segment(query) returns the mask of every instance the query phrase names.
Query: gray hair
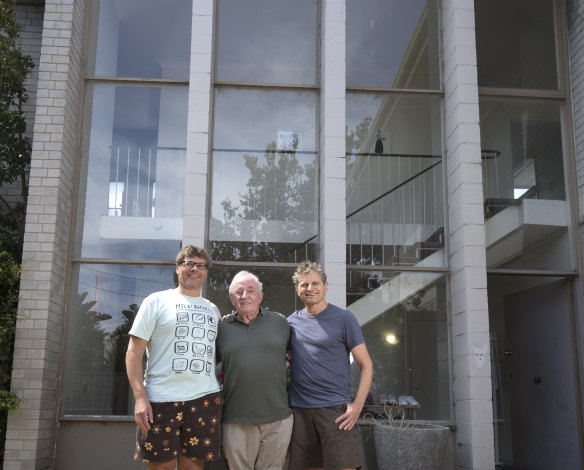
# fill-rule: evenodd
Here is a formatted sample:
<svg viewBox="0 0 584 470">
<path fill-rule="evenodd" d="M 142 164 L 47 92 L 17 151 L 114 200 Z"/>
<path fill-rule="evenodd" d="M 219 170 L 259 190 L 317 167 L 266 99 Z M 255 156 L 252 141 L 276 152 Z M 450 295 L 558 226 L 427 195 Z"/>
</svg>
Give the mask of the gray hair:
<svg viewBox="0 0 584 470">
<path fill-rule="evenodd" d="M 298 266 L 295 272 L 292 277 L 294 285 L 298 285 L 300 276 L 307 274 L 312 271 L 318 274 L 323 284 L 327 284 L 327 275 L 323 267 L 320 263 L 307 260 L 305 260 Z"/>
<path fill-rule="evenodd" d="M 229 294 L 233 293 L 233 284 L 243 278 L 251 278 L 257 285 L 260 292 L 263 290 L 263 286 L 258 277 L 255 275 L 247 271 L 239 271 L 233 278 L 230 285 L 229 290 Z"/>
</svg>

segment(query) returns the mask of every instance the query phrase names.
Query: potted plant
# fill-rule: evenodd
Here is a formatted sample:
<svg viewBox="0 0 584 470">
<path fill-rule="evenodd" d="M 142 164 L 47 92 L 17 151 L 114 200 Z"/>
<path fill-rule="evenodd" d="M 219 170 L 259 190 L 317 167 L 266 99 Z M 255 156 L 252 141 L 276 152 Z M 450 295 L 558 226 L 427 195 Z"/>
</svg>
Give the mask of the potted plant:
<svg viewBox="0 0 584 470">
<path fill-rule="evenodd" d="M 444 426 L 426 423 L 416 423 L 405 419 L 405 409 L 400 409 L 396 418 L 391 408 L 384 408 L 384 418 L 372 420 L 372 426 L 378 469 L 383 470 L 397 469 L 402 470 L 440 470 L 449 438 L 450 429 Z"/>
</svg>

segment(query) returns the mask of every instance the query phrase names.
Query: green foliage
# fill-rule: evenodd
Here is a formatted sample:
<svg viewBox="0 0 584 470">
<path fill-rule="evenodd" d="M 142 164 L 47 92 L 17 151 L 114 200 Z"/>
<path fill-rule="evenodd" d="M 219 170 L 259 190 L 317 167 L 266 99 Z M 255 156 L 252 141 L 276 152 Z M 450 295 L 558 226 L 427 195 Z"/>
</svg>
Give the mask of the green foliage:
<svg viewBox="0 0 584 470">
<path fill-rule="evenodd" d="M 20 273 L 20 266 L 15 262 L 10 254 L 5 251 L 0 253 L 0 364 L 0 390 L 4 391 L 9 390 L 10 384 L 10 374 L 12 361 L 13 347 L 13 340 L 16 327 L 16 315 L 13 313 L 17 311 L 18 297 L 18 285 Z M 0 409 L 9 409 L 4 400 L 0 404 Z"/>
<path fill-rule="evenodd" d="M 18 286 L 20 274 L 20 265 L 14 261 L 13 255 L 3 250 L 0 254 L 0 461 L 3 457 L 4 449 L 4 440 L 8 411 L 17 407 L 20 401 L 17 396 L 10 392 L 14 338 L 16 327 L 18 299 Z M 0 236 L 0 244 L 4 238 Z"/>
<path fill-rule="evenodd" d="M 217 239 L 230 240 L 226 242 L 213 242 L 211 248 L 212 258 L 218 260 L 293 262 L 292 247 L 298 243 L 274 243 L 262 241 L 277 238 L 277 234 L 271 235 L 271 231 L 290 233 L 290 240 L 297 240 L 302 231 L 302 222 L 311 223 L 316 219 L 315 212 L 317 208 L 317 171 L 318 159 L 306 161 L 296 153 L 297 140 L 291 150 L 278 150 L 275 141 L 267 142 L 263 155 L 256 153 L 243 153 L 243 162 L 249 177 L 246 184 L 246 191 L 239 194 L 239 201 L 234 201 L 230 195 L 221 201 L 224 216 L 214 229 Z M 240 238 L 254 241 L 236 242 Z M 278 222 L 277 226 L 269 222 Z"/>
<path fill-rule="evenodd" d="M 0 0 L 0 187 L 13 184 L 20 189 L 19 194 L 9 199 L 0 194 L 0 461 L 3 461 L 6 423 L 8 411 L 17 407 L 20 401 L 10 390 L 13 351 L 18 307 L 20 268 L 24 231 L 31 147 L 30 139 L 26 135 L 26 123 L 23 109 L 27 99 L 25 80 L 33 68 L 33 63 L 30 56 L 22 54 L 19 45 L 19 34 L 22 27 L 17 23 L 14 11 L 6 0 Z"/>
<path fill-rule="evenodd" d="M 84 371 L 99 372 L 105 370 L 104 355 L 104 341 L 106 334 L 100 326 L 100 320 L 93 308 L 97 302 L 93 300 L 86 301 L 87 292 L 73 294 L 71 302 L 68 339 L 69 343 L 67 349 L 74 352 L 67 357 L 67 368 L 72 371 Z"/>
<path fill-rule="evenodd" d="M 363 152 L 367 152 L 365 147 L 373 120 L 371 117 L 365 117 L 362 122 L 357 125 L 355 129 L 350 130 L 348 126 L 346 126 L 346 136 L 347 162 L 348 166 L 347 171 L 348 176 L 351 172 L 352 168 L 356 161 L 356 153 Z"/>
<path fill-rule="evenodd" d="M 23 107 L 28 98 L 25 86 L 25 80 L 33 68 L 33 63 L 30 56 L 22 54 L 18 44 L 21 27 L 16 21 L 15 14 L 9 3 L 4 0 L 0 0 L 0 126 L 0 186 L 19 182 L 20 196 L 17 201 L 10 201 L 0 195 L 0 229 L 5 233 L 16 233 L 22 238 L 24 231 L 24 215 L 26 211 L 26 199 L 28 191 L 28 171 L 30 163 L 31 145 L 30 138 L 26 137 L 26 124 Z"/>
<path fill-rule="evenodd" d="M 105 357 L 106 361 L 115 372 L 126 372 L 125 363 L 125 355 L 129 342 L 130 337 L 129 333 L 139 308 L 137 304 L 130 304 L 129 308 L 122 310 L 122 314 L 125 318 L 124 323 L 113 330 L 109 335 L 109 340 L 105 347 Z"/>
<path fill-rule="evenodd" d="M 129 333 L 139 309 L 138 304 L 130 304 L 129 308 L 122 310 L 122 314 L 125 318 L 124 323 L 113 330 L 109 335 L 109 340 L 105 348 L 105 356 L 106 360 L 114 374 L 112 394 L 112 414 L 117 415 L 132 414 L 128 407 L 128 397 L 130 390 L 129 384 L 126 373 L 125 356 L 128 346 L 130 337 Z"/>
</svg>

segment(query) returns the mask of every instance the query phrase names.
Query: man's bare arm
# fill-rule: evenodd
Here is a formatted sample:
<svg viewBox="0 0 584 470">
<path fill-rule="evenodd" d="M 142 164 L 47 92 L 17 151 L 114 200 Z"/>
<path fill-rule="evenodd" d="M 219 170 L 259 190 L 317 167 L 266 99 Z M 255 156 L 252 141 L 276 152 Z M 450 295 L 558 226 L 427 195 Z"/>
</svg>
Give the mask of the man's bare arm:
<svg viewBox="0 0 584 470">
<path fill-rule="evenodd" d="M 143 384 L 143 374 L 142 359 L 148 342 L 135 336 L 131 336 L 126 354 L 126 366 L 129 382 L 132 388 L 135 400 L 135 421 L 144 433 L 148 431 L 153 420 L 153 415 L 151 406 L 146 394 Z"/>
<path fill-rule="evenodd" d="M 339 429 L 348 431 L 352 429 L 356 423 L 363 407 L 371 386 L 373 374 L 373 365 L 366 347 L 365 343 L 362 343 L 350 350 L 354 359 L 360 367 L 360 378 L 358 390 L 353 402 L 347 406 L 347 411 L 336 419 L 334 423 L 340 423 Z"/>
</svg>

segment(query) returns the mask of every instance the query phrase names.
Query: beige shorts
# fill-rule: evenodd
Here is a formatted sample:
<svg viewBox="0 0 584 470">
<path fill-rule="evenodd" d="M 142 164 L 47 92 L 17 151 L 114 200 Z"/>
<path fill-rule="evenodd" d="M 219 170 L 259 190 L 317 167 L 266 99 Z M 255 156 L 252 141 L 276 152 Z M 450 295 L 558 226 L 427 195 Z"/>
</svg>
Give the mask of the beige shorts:
<svg viewBox="0 0 584 470">
<path fill-rule="evenodd" d="M 293 414 L 281 420 L 265 423 L 223 423 L 223 449 L 228 462 L 231 468 L 238 468 L 267 469 L 282 468 L 286 458 L 293 426 Z"/>
</svg>

